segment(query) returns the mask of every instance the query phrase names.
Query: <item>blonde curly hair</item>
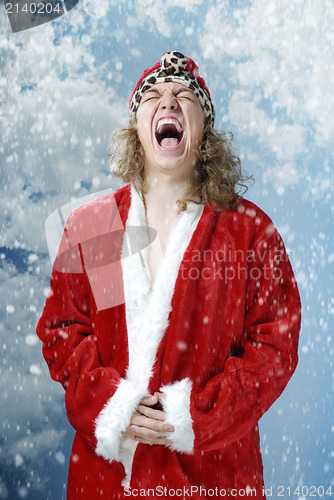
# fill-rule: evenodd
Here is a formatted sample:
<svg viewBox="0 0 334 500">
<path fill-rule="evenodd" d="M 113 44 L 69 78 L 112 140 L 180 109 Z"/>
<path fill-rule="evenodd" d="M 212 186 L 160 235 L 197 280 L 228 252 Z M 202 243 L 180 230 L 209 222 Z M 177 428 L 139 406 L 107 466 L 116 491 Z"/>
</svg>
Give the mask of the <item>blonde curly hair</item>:
<svg viewBox="0 0 334 500">
<path fill-rule="evenodd" d="M 202 141 L 197 150 L 198 161 L 190 180 L 190 189 L 187 195 L 177 202 L 179 206 L 179 213 L 187 208 L 187 202 L 210 204 L 215 210 L 220 211 L 225 208 L 232 210 L 237 208 L 242 196 L 249 187 L 244 183 L 253 177 L 243 177 L 240 160 L 237 155 L 233 154 L 231 142 L 233 137 L 231 133 L 219 133 L 208 124 L 204 128 Z M 131 117 L 128 127 L 115 131 L 112 135 L 112 151 L 108 153 L 111 163 L 111 169 L 114 174 L 125 182 L 133 182 L 140 189 L 143 200 L 145 195 L 144 180 L 144 152 L 137 131 L 136 118 Z"/>
</svg>

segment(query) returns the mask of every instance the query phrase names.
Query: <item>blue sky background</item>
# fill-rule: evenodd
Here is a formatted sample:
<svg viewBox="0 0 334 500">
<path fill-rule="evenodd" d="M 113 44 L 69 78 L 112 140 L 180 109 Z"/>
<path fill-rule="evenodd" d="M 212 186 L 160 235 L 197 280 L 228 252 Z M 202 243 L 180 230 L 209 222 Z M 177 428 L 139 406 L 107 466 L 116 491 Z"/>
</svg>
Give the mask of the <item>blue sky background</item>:
<svg viewBox="0 0 334 500">
<path fill-rule="evenodd" d="M 53 22 L 16 34 L 12 33 L 4 6 L 0 4 L 0 123 L 2 138 L 0 146 L 0 202 L 1 224 L 0 257 L 0 417 L 0 499 L 58 500 L 63 498 L 73 432 L 67 422 L 63 402 L 63 389 L 50 379 L 35 332 L 35 327 L 45 302 L 51 270 L 44 223 L 52 212 L 71 201 L 118 185 L 110 175 L 107 164 L 108 132 L 127 124 L 128 98 L 143 69 L 152 66 L 166 50 L 178 50 L 195 59 L 211 91 L 216 110 L 216 128 L 231 132 L 246 172 L 256 179 L 246 196 L 268 213 L 281 233 L 288 249 L 299 286 L 303 305 L 303 322 L 299 348 L 300 364 L 285 392 L 260 422 L 266 487 L 273 486 L 273 498 L 277 498 L 277 487 L 320 486 L 334 490 L 333 316 L 334 312 L 333 274 L 334 258 L 333 232 L 334 72 L 334 5 L 332 0 L 191 0 L 155 0 L 122 1 L 104 0 L 82 0 L 73 10 Z M 305 488 L 296 499 L 312 498 Z"/>
</svg>

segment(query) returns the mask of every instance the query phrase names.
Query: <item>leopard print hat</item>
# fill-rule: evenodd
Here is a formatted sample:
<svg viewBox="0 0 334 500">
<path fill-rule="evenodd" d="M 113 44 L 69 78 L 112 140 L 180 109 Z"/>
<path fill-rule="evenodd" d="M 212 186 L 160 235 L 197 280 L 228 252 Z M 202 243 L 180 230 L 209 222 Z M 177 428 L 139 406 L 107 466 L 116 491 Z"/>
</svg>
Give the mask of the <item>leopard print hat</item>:
<svg viewBox="0 0 334 500">
<path fill-rule="evenodd" d="M 193 60 L 176 51 L 168 51 L 161 57 L 160 61 L 151 68 L 144 71 L 139 80 L 131 96 L 129 103 L 129 107 L 131 115 L 136 113 L 144 92 L 151 88 L 154 84 L 165 82 L 175 82 L 183 84 L 192 90 L 199 100 L 203 110 L 205 118 L 207 123 L 214 125 L 214 110 L 209 91 L 203 79 L 199 75 L 199 71 L 197 66 Z"/>
</svg>

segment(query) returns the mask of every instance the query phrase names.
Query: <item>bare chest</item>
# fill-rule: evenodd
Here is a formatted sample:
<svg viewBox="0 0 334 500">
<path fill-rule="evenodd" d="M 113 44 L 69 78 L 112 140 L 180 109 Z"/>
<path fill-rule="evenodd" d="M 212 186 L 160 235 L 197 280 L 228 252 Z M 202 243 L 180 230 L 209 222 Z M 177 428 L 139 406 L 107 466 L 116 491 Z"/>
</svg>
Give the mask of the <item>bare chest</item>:
<svg viewBox="0 0 334 500">
<path fill-rule="evenodd" d="M 147 222 L 148 226 L 154 229 L 157 233 L 156 237 L 149 246 L 147 254 L 148 258 L 148 265 L 150 273 L 151 287 L 154 284 L 157 274 L 160 265 L 166 250 L 167 243 L 170 235 L 171 230 L 177 219 L 177 215 L 173 216 L 170 214 L 162 215 L 153 214 L 148 211 L 147 216 Z"/>
</svg>

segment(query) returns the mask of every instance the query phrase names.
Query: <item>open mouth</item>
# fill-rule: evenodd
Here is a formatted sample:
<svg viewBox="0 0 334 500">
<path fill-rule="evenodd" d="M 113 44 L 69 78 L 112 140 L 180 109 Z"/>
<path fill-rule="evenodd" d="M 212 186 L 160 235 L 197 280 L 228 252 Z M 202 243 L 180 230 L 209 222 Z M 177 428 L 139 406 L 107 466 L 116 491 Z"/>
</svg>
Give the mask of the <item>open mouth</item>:
<svg viewBox="0 0 334 500">
<path fill-rule="evenodd" d="M 163 118 L 158 121 L 155 133 L 157 141 L 160 146 L 164 148 L 172 148 L 176 147 L 181 143 L 183 135 L 183 129 L 179 121 L 173 118 Z"/>
</svg>

